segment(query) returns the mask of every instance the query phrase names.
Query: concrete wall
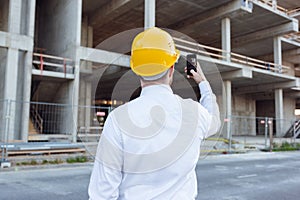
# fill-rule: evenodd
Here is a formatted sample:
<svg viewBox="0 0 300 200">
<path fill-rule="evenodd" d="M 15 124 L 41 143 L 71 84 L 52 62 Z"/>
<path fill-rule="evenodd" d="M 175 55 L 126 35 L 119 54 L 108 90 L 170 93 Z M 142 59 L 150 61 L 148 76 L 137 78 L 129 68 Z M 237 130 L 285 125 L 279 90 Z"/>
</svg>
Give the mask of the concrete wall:
<svg viewBox="0 0 300 200">
<path fill-rule="evenodd" d="M 79 104 L 80 106 L 78 112 L 78 126 L 81 127 L 89 127 L 92 121 L 91 111 L 92 109 L 88 107 L 92 105 L 92 86 L 91 82 L 88 81 L 83 78 L 81 78 L 80 81 L 79 100 Z"/>
<path fill-rule="evenodd" d="M 232 118 L 231 123 L 232 123 L 231 127 L 231 131 L 233 135 L 256 135 L 256 125 L 255 112 L 256 108 L 255 104 L 255 100 L 252 99 L 251 96 L 247 95 L 234 95 L 233 93 L 232 98 Z"/>
<path fill-rule="evenodd" d="M 293 63 L 286 61 L 288 60 L 283 60 L 282 63 L 284 66 L 290 67 L 290 69 L 286 69 L 288 70 L 284 73 L 291 76 L 295 76 L 295 72 L 294 65 Z"/>
<path fill-rule="evenodd" d="M 37 0 L 37 25 L 38 28 L 37 32 L 38 36 L 38 40 L 36 46 L 37 47 L 46 49 L 46 52 L 53 55 L 71 58 L 71 59 L 75 59 L 75 54 L 76 48 L 78 44 L 78 36 L 77 31 L 78 27 L 77 23 L 78 15 L 81 16 L 77 11 L 78 3 L 79 0 L 50 0 L 52 1 Z"/>
<path fill-rule="evenodd" d="M 92 48 L 93 46 L 93 29 L 92 27 L 88 25 L 88 17 L 86 16 L 84 16 L 82 21 L 81 28 L 81 46 L 88 47 Z M 91 74 L 92 72 L 92 62 L 85 61 L 81 61 L 80 64 L 80 72 L 83 73 Z"/>
<path fill-rule="evenodd" d="M 291 123 L 295 118 L 294 111 L 296 107 L 296 101 L 294 98 L 290 97 L 284 95 L 283 102 L 283 107 L 284 115 L 282 120 L 281 121 L 283 129 L 283 133 L 276 133 L 275 124 L 273 126 L 273 130 L 277 137 L 283 136 L 287 130 L 288 130 L 291 125 Z M 256 104 L 256 115 L 259 117 L 268 117 L 275 118 L 275 101 L 273 100 L 264 100 L 262 101 L 257 101 Z M 276 123 L 280 121 L 276 120 Z"/>
<path fill-rule="evenodd" d="M 80 61 L 77 52 L 81 42 L 81 24 L 82 0 L 50 0 L 52 1 L 37 0 L 36 8 L 35 37 L 35 47 L 37 47 L 45 49 L 44 53 L 61 57 L 71 58 L 75 64 L 75 80 L 66 81 L 61 83 L 53 95 L 51 99 L 47 100 L 45 99 L 46 102 L 60 103 L 69 105 L 78 104 L 79 82 L 79 65 Z M 59 129 L 61 133 L 73 133 L 73 141 L 76 141 L 76 128 L 74 124 L 77 120 L 77 112 L 76 108 L 70 106 L 70 107 L 66 109 L 64 113 L 61 117 L 61 121 Z M 41 89 L 48 89 L 41 86 Z"/>
<path fill-rule="evenodd" d="M 76 122 L 73 117 L 74 113 L 72 110 L 72 104 L 73 102 L 76 106 L 78 102 L 74 102 L 72 98 L 73 97 L 72 93 L 74 92 L 72 86 L 71 82 L 65 82 L 61 84 L 54 98 L 55 99 L 55 103 L 65 104 L 63 112 L 61 112 L 60 119 L 57 120 L 61 123 L 57 124 L 59 125 L 58 129 L 60 130 L 60 133 L 64 133 L 71 134 L 73 130 L 71 129 L 76 125 L 75 121 Z"/>
<path fill-rule="evenodd" d="M 256 116 L 259 117 L 270 117 L 274 118 L 275 116 L 275 104 L 274 100 L 262 100 L 260 101 L 256 101 Z"/>
<path fill-rule="evenodd" d="M 7 32 L 8 30 L 8 16 L 9 4 L 9 0 L 0 0 L 0 6 L 1 4 L 0 9 L 0 31 L 4 31 Z"/>
</svg>

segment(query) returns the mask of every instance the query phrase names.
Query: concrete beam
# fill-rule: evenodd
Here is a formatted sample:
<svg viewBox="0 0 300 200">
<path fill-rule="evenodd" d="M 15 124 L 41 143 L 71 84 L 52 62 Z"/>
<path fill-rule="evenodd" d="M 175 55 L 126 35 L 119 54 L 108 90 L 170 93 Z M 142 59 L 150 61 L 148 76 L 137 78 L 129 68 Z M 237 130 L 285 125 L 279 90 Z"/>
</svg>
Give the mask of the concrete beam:
<svg viewBox="0 0 300 200">
<path fill-rule="evenodd" d="M 14 33 L 9 33 L 0 31 L 0 47 L 10 48 L 17 49 L 25 51 L 32 51 L 33 47 L 33 38 L 28 36 L 16 34 Z"/>
<path fill-rule="evenodd" d="M 253 76 L 252 71 L 251 69 L 244 68 L 242 69 L 226 72 L 221 73 L 222 79 L 225 80 L 232 80 L 238 78 L 250 78 L 250 80 Z"/>
<path fill-rule="evenodd" d="M 94 25 L 101 24 L 101 22 L 109 22 L 115 17 L 117 16 L 113 15 L 117 13 L 118 17 L 119 16 L 125 13 L 126 13 L 136 6 L 142 2 L 139 0 L 113 0 L 109 1 L 100 8 L 90 15 L 89 16 L 90 21 L 90 25 Z"/>
<path fill-rule="evenodd" d="M 286 38 L 282 37 L 281 38 L 280 37 L 281 41 L 295 46 L 298 47 L 300 47 L 300 43 Z"/>
<path fill-rule="evenodd" d="M 79 55 L 80 59 L 83 60 L 99 63 L 106 64 L 111 64 L 119 66 L 128 67 L 129 69 L 130 65 L 130 56 L 124 55 L 119 53 L 111 52 L 103 50 L 90 48 L 84 47 L 80 47 L 79 52 L 80 52 Z"/>
<path fill-rule="evenodd" d="M 245 4 L 243 1 L 239 0 L 234 0 L 227 3 L 217 7 L 211 9 L 201 13 L 202 14 L 197 14 L 188 18 L 167 26 L 168 28 L 173 29 L 180 30 L 195 26 L 195 24 L 199 25 L 200 24 L 210 21 L 217 18 L 223 18 L 237 11 L 242 10 L 251 13 L 252 11 L 252 4 Z"/>
<path fill-rule="evenodd" d="M 33 69 L 32 70 L 32 75 L 42 76 L 51 77 L 60 78 L 73 80 L 75 78 L 74 74 L 66 74 L 65 76 L 65 74 L 61 72 L 47 71 L 44 70 L 42 73 L 41 70 Z"/>
<path fill-rule="evenodd" d="M 253 42 L 259 40 L 272 37 L 279 36 L 293 32 L 297 32 L 299 27 L 298 26 L 298 21 L 296 20 L 292 20 L 292 21 L 287 23 L 276 26 L 251 33 L 241 36 L 233 38 L 232 40 L 232 44 L 236 45 L 234 46 L 239 46 Z"/>
<path fill-rule="evenodd" d="M 283 95 L 294 98 L 298 98 L 297 102 L 298 100 L 300 104 L 300 89 L 299 91 L 297 90 L 293 90 L 294 92 L 283 93 L 285 94 Z"/>
<path fill-rule="evenodd" d="M 260 85 L 247 86 L 235 88 L 234 90 L 234 94 L 248 94 L 261 92 L 270 90 L 281 89 L 289 89 L 295 87 L 300 87 L 298 78 L 293 81 L 289 81 L 277 83 L 273 83 Z"/>
</svg>

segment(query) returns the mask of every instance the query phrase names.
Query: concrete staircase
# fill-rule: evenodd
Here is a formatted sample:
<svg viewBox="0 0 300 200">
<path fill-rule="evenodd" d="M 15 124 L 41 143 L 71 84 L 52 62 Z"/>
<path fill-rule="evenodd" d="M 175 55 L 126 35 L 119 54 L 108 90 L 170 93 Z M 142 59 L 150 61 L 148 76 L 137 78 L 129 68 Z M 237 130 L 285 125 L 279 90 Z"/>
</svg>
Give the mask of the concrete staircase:
<svg viewBox="0 0 300 200">
<path fill-rule="evenodd" d="M 286 133 L 284 137 L 288 138 L 289 137 L 293 137 L 294 139 L 299 138 L 300 138 L 300 120 L 296 120 L 291 126 Z"/>
</svg>

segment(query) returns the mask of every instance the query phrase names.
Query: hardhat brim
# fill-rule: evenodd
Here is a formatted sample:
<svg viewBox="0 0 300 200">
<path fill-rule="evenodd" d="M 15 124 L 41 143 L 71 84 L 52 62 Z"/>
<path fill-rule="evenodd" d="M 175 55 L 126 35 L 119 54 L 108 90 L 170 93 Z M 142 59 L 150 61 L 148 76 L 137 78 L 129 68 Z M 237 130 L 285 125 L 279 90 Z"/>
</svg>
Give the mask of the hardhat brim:
<svg viewBox="0 0 300 200">
<path fill-rule="evenodd" d="M 130 65 L 134 73 L 140 76 L 154 76 L 163 72 L 173 66 L 175 62 L 176 62 L 180 55 L 180 52 L 176 49 L 174 53 L 163 51 L 165 50 L 157 49 L 138 49 L 133 52 L 133 56 L 131 56 Z"/>
</svg>

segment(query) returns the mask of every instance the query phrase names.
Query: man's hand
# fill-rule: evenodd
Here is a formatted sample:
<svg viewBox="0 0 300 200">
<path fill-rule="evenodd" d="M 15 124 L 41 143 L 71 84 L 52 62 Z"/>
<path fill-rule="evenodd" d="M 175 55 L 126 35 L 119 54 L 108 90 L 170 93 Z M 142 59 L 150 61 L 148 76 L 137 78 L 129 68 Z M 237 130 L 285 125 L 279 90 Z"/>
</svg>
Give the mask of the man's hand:
<svg viewBox="0 0 300 200">
<path fill-rule="evenodd" d="M 193 78 L 197 84 L 198 84 L 203 81 L 206 81 L 206 78 L 201 68 L 199 63 L 197 61 L 197 72 L 196 72 L 193 70 L 189 71 L 193 74 L 193 76 L 187 75 L 187 78 Z M 185 72 L 187 72 L 187 68 L 185 66 Z"/>
</svg>

